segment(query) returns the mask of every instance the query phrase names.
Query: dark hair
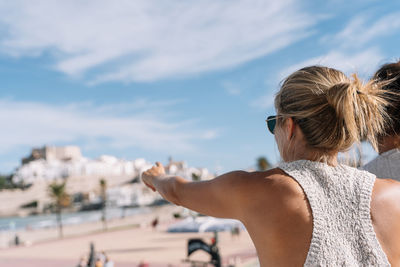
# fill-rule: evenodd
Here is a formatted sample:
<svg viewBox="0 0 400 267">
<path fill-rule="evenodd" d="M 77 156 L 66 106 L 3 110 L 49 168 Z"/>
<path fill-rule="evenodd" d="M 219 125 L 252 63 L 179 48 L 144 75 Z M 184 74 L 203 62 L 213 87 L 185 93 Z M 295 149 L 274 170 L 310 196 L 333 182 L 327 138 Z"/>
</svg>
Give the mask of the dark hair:
<svg viewBox="0 0 400 267">
<path fill-rule="evenodd" d="M 397 62 L 385 64 L 374 74 L 373 79 L 377 82 L 382 83 L 382 88 L 385 92 L 386 98 L 388 104 L 385 108 L 387 113 L 390 119 L 384 127 L 384 132 L 380 136 L 380 137 L 400 134 L 400 61 Z"/>
</svg>

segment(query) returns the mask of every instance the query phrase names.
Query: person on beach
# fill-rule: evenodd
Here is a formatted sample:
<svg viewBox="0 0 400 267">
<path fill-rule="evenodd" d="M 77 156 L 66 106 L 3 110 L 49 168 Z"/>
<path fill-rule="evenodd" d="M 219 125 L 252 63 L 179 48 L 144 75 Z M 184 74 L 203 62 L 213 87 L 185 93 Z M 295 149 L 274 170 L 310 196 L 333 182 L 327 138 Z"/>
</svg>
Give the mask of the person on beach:
<svg viewBox="0 0 400 267">
<path fill-rule="evenodd" d="M 103 267 L 104 266 L 103 261 L 99 258 L 97 258 L 95 263 L 95 267 Z"/>
<path fill-rule="evenodd" d="M 400 61 L 383 65 L 374 75 L 373 80 L 379 83 L 384 83 L 383 88 L 390 97 L 388 100 L 389 104 L 386 108 L 387 113 L 391 119 L 386 123 L 383 133 L 379 134 L 378 139 L 378 149 L 379 155 L 369 163 L 362 167 L 364 169 L 380 177 L 391 178 L 400 181 Z"/>
<path fill-rule="evenodd" d="M 261 266 L 391 266 L 400 266 L 400 183 L 392 180 L 377 179 L 374 174 L 337 163 L 338 152 L 345 151 L 361 140 L 369 140 L 373 146 L 377 146 L 376 136 L 383 131 L 386 117 L 384 91 L 375 83 L 364 84 L 354 75 L 352 79 L 335 69 L 319 66 L 311 66 L 296 71 L 285 79 L 275 99 L 276 115 L 267 118 L 268 128 L 274 135 L 283 162 L 276 168 L 266 171 L 253 172 L 237 171 L 229 172 L 209 181 L 191 182 L 181 177 L 166 175 L 162 164 L 158 163 L 142 174 L 142 180 L 149 188 L 160 193 L 166 200 L 209 216 L 238 219 L 243 222 L 255 245 Z"/>
<path fill-rule="evenodd" d="M 77 267 L 87 267 L 88 265 L 88 261 L 86 257 L 87 256 L 82 256 L 80 259 L 78 264 Z"/>
<path fill-rule="evenodd" d="M 159 221 L 158 217 L 156 217 L 152 220 L 151 225 L 154 232 L 157 228 Z"/>
<path fill-rule="evenodd" d="M 106 255 L 105 260 L 104 267 L 114 267 L 114 262 L 107 256 Z"/>
</svg>

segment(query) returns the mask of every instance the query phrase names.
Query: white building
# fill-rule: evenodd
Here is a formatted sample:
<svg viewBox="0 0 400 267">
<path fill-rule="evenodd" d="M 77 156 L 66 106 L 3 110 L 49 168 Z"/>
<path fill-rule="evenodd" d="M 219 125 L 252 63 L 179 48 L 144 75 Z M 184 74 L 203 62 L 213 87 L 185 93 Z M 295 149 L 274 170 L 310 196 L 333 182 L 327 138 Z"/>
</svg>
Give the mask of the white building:
<svg viewBox="0 0 400 267">
<path fill-rule="evenodd" d="M 23 160 L 23 164 L 18 168 L 12 178 L 14 183 L 32 184 L 32 191 L 36 188 L 47 188 L 48 184 L 56 180 L 62 180 L 67 179 L 67 192 L 71 194 L 84 193 L 94 197 L 93 199 L 98 198 L 100 194 L 100 180 L 105 178 L 107 185 L 107 194 L 108 204 L 112 206 L 139 206 L 148 205 L 161 198 L 159 194 L 153 192 L 142 183 L 132 183 L 135 178 L 140 177 L 142 172 L 154 166 L 144 159 L 129 160 L 119 159 L 113 156 L 103 155 L 96 159 L 89 159 L 82 156 L 80 152 L 79 148 L 73 147 L 62 148 L 56 147 L 46 147 L 41 149 L 34 149 L 31 155 Z M 193 178 L 203 180 L 212 178 L 207 169 L 189 167 L 184 161 L 176 162 L 171 159 L 165 166 L 166 173 L 170 175 L 177 175 L 189 180 Z M 26 199 L 25 203 L 31 201 L 39 197 L 33 194 L 30 199 Z M 46 201 L 42 195 L 42 201 Z"/>
<path fill-rule="evenodd" d="M 33 149 L 32 154 L 23 160 L 23 164 L 17 169 L 12 179 L 14 183 L 18 183 L 33 184 L 37 181 L 52 181 L 56 179 L 64 179 L 68 177 L 84 176 L 97 177 L 133 177 L 137 176 L 146 169 L 151 167 L 151 164 L 142 159 L 138 159 L 131 161 L 116 158 L 116 157 L 104 155 L 96 159 L 89 159 L 81 156 L 79 148 L 71 146 L 69 147 L 47 147 L 40 149 Z"/>
<path fill-rule="evenodd" d="M 162 198 L 159 194 L 155 194 L 149 189 L 141 184 L 129 184 L 131 185 L 126 185 L 118 187 L 114 187 L 107 190 L 107 199 L 108 205 L 121 207 L 126 206 L 144 206 L 152 204 L 155 201 Z"/>
</svg>

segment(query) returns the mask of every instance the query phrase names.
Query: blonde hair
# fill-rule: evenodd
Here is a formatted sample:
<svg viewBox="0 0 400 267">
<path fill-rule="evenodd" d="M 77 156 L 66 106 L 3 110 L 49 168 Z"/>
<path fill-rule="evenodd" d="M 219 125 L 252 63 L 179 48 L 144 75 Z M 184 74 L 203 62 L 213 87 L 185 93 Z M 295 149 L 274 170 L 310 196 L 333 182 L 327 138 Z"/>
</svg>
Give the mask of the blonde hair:
<svg viewBox="0 0 400 267">
<path fill-rule="evenodd" d="M 379 84 L 371 82 L 363 84 L 357 76 L 353 75 L 351 79 L 341 72 L 335 69 L 321 66 L 311 66 L 296 71 L 285 79 L 275 99 L 275 106 L 279 115 L 284 118 L 291 117 L 298 124 L 304 135 L 308 145 L 325 153 L 336 151 L 346 151 L 356 142 L 368 140 L 376 150 L 377 148 L 376 136 L 384 129 L 384 124 L 387 118 L 384 108 L 387 102 L 384 97 L 384 93 Z"/>
</svg>

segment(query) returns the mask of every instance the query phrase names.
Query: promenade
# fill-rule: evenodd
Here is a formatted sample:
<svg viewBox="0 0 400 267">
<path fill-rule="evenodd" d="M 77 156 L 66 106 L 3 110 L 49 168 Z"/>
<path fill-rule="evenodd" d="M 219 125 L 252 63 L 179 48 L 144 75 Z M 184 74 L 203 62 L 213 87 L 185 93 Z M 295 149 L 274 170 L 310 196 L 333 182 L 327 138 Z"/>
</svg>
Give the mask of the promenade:
<svg viewBox="0 0 400 267">
<path fill-rule="evenodd" d="M 67 226 L 65 230 L 65 237 L 61 239 L 56 238 L 56 229 L 47 229 L 30 232 L 30 238 L 36 238 L 30 246 L 23 246 L 4 249 L 0 250 L 0 267 L 26 267 L 36 266 L 47 267 L 54 266 L 67 267 L 76 266 L 80 257 L 89 255 L 89 244 L 93 241 L 96 251 L 104 251 L 115 264 L 115 267 L 137 266 L 142 261 L 148 262 L 152 266 L 158 267 L 165 266 L 188 266 L 190 265 L 181 261 L 186 258 L 187 248 L 187 239 L 192 238 L 201 238 L 210 244 L 213 233 L 167 233 L 166 228 L 175 221 L 170 216 L 172 211 L 179 207 L 168 206 L 158 209 L 153 213 L 134 216 L 109 223 L 110 229 L 105 232 L 101 230 L 101 222 L 82 225 Z M 249 263 L 255 263 L 256 253 L 250 238 L 243 230 L 239 236 L 232 237 L 230 232 L 219 233 L 219 247 L 225 266 L 229 263 L 234 263 L 238 266 L 243 266 Z M 193 255 L 192 260 L 208 260 L 209 256 L 205 252 L 199 251 Z M 151 219 L 158 215 L 161 224 L 154 230 L 150 225 Z M 48 236 L 45 240 L 40 240 L 40 235 Z"/>
</svg>

